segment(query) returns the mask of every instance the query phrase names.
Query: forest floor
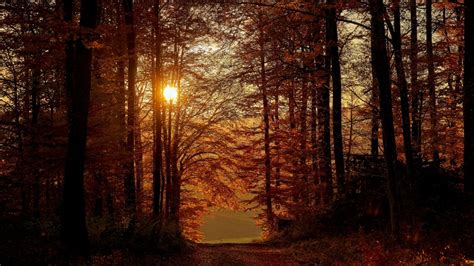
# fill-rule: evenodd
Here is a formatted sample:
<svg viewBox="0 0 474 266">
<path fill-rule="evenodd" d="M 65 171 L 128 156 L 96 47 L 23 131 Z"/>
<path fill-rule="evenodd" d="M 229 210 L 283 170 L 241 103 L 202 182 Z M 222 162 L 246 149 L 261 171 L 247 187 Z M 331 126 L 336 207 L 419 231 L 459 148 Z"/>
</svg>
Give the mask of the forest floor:
<svg viewBox="0 0 474 266">
<path fill-rule="evenodd" d="M 158 258 L 155 256 L 127 256 L 123 257 L 115 255 L 103 257 L 96 257 L 92 259 L 92 265 L 114 265 L 118 264 L 125 265 L 156 265 L 220 265 L 232 266 L 249 265 L 301 265 L 294 260 L 288 248 L 271 246 L 263 244 L 252 244 L 197 244 L 192 251 L 185 254 L 181 254 L 177 256 L 173 256 L 166 258 Z"/>
</svg>

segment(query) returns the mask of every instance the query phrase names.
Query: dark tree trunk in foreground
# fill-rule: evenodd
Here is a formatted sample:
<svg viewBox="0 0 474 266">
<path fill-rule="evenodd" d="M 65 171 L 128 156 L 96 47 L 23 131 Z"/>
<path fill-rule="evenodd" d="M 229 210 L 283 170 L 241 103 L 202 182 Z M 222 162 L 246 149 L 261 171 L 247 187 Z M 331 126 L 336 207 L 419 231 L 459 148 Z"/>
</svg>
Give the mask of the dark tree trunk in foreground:
<svg viewBox="0 0 474 266">
<path fill-rule="evenodd" d="M 430 122 L 430 136 L 432 148 L 433 156 L 433 160 L 435 167 L 439 167 L 438 134 L 438 128 L 436 98 L 435 77 L 433 48 L 432 37 L 432 0 L 426 0 L 426 45 L 427 53 L 428 75 L 429 104 Z"/>
<path fill-rule="evenodd" d="M 342 112 L 341 95 L 342 91 L 341 78 L 341 70 L 339 58 L 338 42 L 337 23 L 335 0 L 329 0 L 328 3 L 330 6 L 327 12 L 326 25 L 326 37 L 327 53 L 330 57 L 331 71 L 333 91 L 333 129 L 334 153 L 336 169 L 337 185 L 338 194 L 344 194 L 345 178 L 343 145 L 342 128 Z"/>
<path fill-rule="evenodd" d="M 127 153 L 129 157 L 126 166 L 126 174 L 124 183 L 125 189 L 125 199 L 126 207 L 131 218 L 131 226 L 133 227 L 135 221 L 136 207 L 135 176 L 134 170 L 135 136 L 135 117 L 136 119 L 135 110 L 135 90 L 136 68 L 137 70 L 136 59 L 135 40 L 136 36 L 134 27 L 133 0 L 123 0 L 122 3 L 124 10 L 124 14 L 126 27 L 126 31 L 128 62 L 128 77 L 127 120 L 128 129 L 127 134 Z"/>
<path fill-rule="evenodd" d="M 166 153 L 166 209 L 167 219 L 170 219 L 169 220 L 173 218 L 172 207 L 173 193 L 173 189 L 171 169 L 171 135 L 172 125 L 171 121 L 172 117 L 172 110 L 173 104 L 172 102 L 168 102 L 168 126 L 166 132 L 167 137 L 166 138 L 166 149 L 165 147 Z"/>
<path fill-rule="evenodd" d="M 275 186 L 278 188 L 280 185 L 281 168 L 280 163 L 280 141 L 278 136 L 276 136 L 275 139 L 275 148 L 276 160 L 275 165 L 276 169 L 275 174 Z M 274 133 L 278 134 L 279 132 L 279 125 L 280 121 L 279 114 L 279 97 L 278 93 L 276 93 L 275 98 L 275 110 L 274 108 L 275 126 Z"/>
<path fill-rule="evenodd" d="M 417 167 L 420 165 L 421 157 L 421 122 L 420 99 L 421 99 L 420 90 L 418 82 L 418 35 L 417 6 L 417 0 L 410 0 L 410 20 L 411 30 L 410 53 L 410 69 L 411 89 L 412 123 L 412 138 L 414 163 L 415 163 Z"/>
<path fill-rule="evenodd" d="M 306 150 L 307 142 L 307 113 L 308 93 L 307 79 L 304 75 L 302 79 L 300 114 L 300 161 L 299 170 L 301 177 L 302 183 L 306 184 L 308 180 L 306 169 L 307 170 L 306 166 L 307 148 Z M 303 187 L 300 192 L 301 197 L 304 202 L 307 202 L 308 198 L 308 192 L 306 187 Z M 306 73 L 306 71 L 303 67 L 303 73 Z"/>
<path fill-rule="evenodd" d="M 33 160 L 38 160 L 38 142 L 37 138 L 38 122 L 40 110 L 39 94 L 40 80 L 40 71 L 37 60 L 34 61 L 35 65 L 32 70 L 31 102 L 31 155 Z M 32 162 L 33 170 L 32 168 L 33 186 L 33 217 L 37 219 L 40 218 L 40 178 L 39 167 L 36 161 Z"/>
<path fill-rule="evenodd" d="M 88 255 L 88 235 L 86 225 L 86 219 L 83 178 L 86 146 L 87 134 L 87 126 L 91 84 L 91 72 L 92 50 L 84 46 L 83 40 L 85 36 L 81 36 L 76 42 L 75 61 L 70 91 L 69 118 L 69 132 L 65 168 L 63 202 L 64 211 L 63 215 L 62 239 L 70 255 Z M 84 28 L 92 29 L 96 28 L 97 4 L 96 0 L 81 0 L 80 26 Z M 72 8 L 72 4 L 69 0 L 64 2 L 70 2 L 64 5 Z"/>
<path fill-rule="evenodd" d="M 144 151 L 143 143 L 141 137 L 142 136 L 141 129 L 141 124 L 138 118 L 135 123 L 136 127 L 135 128 L 135 139 L 134 137 L 135 145 L 135 152 L 134 156 L 136 172 L 136 201 L 137 209 L 136 208 L 137 215 L 138 220 L 143 213 L 143 203 L 145 199 L 143 194 L 144 188 L 144 178 L 143 159 Z M 138 111 L 138 104 L 137 109 Z"/>
<path fill-rule="evenodd" d="M 464 188 L 466 192 L 474 192 L 474 1 L 465 1 L 465 55 L 464 53 L 465 61 L 464 66 L 465 70 L 464 77 L 464 154 L 464 176 L 465 186 Z"/>
<path fill-rule="evenodd" d="M 260 29 L 259 43 L 260 47 L 260 67 L 261 89 L 263 104 L 264 135 L 265 171 L 265 203 L 267 215 L 267 221 L 272 225 L 272 218 L 273 212 L 272 208 L 271 185 L 271 168 L 270 145 L 270 134 L 269 113 L 270 111 L 268 102 L 267 87 L 266 75 L 265 56 L 265 43 L 264 38 L 265 38 L 263 29 Z"/>
<path fill-rule="evenodd" d="M 405 155 L 407 164 L 408 176 L 412 179 L 414 172 L 413 153 L 411 139 L 410 120 L 410 116 L 408 94 L 408 85 L 406 79 L 405 71 L 404 67 L 402 51 L 401 31 L 400 18 L 400 0 L 393 0 L 394 29 L 393 36 L 392 40 L 394 51 L 396 69 L 397 75 L 398 87 L 400 92 L 400 96 L 402 119 L 402 123 L 404 146 Z"/>
<path fill-rule="evenodd" d="M 161 61 L 162 63 L 161 54 L 161 48 L 162 44 L 160 18 L 161 18 L 160 9 L 160 0 L 155 0 L 154 12 L 156 17 L 155 32 L 155 69 L 154 90 L 155 88 L 154 97 L 154 110 L 153 108 L 155 127 L 155 143 L 153 175 L 153 215 L 159 215 L 161 211 L 161 202 L 160 197 L 162 173 L 162 124 L 161 117 L 162 89 Z"/>
<path fill-rule="evenodd" d="M 371 155 L 375 158 L 379 156 L 379 135 L 378 137 L 379 131 L 379 107 L 378 109 L 379 103 L 379 91 L 375 69 L 372 69 L 372 78 L 371 107 L 372 108 L 371 113 Z"/>
<path fill-rule="evenodd" d="M 310 93 L 311 101 L 311 111 L 310 116 L 311 114 L 310 122 L 311 134 L 310 138 L 311 144 L 311 155 L 312 175 L 314 184 L 318 185 L 320 181 L 319 182 L 318 165 L 318 160 L 317 151 L 318 147 L 317 136 L 317 87 L 313 84 L 315 84 L 315 79 L 313 76 L 313 80 Z"/>
<path fill-rule="evenodd" d="M 399 211 L 397 195 L 397 188 L 398 176 L 395 163 L 397 159 L 393 120 L 391 86 L 389 58 L 388 60 L 384 25 L 383 21 L 385 8 L 382 0 L 370 0 L 371 25 L 373 37 L 371 46 L 372 62 L 371 62 L 376 74 L 380 95 L 380 114 L 382 122 L 382 127 L 384 150 L 384 156 L 387 168 L 388 188 L 388 196 L 390 207 L 390 218 L 392 235 L 397 238 L 399 234 L 399 222 L 398 211 Z"/>
<path fill-rule="evenodd" d="M 329 60 L 326 56 L 324 63 L 326 74 L 322 77 L 325 81 L 319 89 L 318 102 L 318 153 L 319 161 L 318 166 L 320 173 L 320 180 L 322 187 L 322 199 L 324 204 L 328 204 L 332 201 L 333 193 L 332 178 L 331 157 L 330 134 L 330 109 L 329 100 L 330 96 L 329 89 Z M 317 60 L 323 60 L 321 57 Z"/>
</svg>

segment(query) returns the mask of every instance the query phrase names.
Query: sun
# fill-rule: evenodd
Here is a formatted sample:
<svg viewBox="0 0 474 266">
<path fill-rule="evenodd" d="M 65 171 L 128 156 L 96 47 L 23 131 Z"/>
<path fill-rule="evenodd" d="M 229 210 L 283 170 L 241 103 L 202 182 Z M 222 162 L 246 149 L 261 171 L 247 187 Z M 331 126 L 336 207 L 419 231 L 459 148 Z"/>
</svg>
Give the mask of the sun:
<svg viewBox="0 0 474 266">
<path fill-rule="evenodd" d="M 174 87 L 168 85 L 168 86 L 165 87 L 163 91 L 163 95 L 166 101 L 170 102 L 174 102 L 177 98 L 178 94 L 177 89 L 178 88 Z"/>
</svg>

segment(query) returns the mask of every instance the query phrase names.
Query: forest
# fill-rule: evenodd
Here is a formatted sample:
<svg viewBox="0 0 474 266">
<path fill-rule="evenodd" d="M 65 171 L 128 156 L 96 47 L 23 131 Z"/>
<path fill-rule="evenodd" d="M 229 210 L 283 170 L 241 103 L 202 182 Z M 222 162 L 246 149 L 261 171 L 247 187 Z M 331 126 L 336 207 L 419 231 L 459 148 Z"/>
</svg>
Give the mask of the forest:
<svg viewBox="0 0 474 266">
<path fill-rule="evenodd" d="M 0 265 L 317 265 L 474 264 L 474 1 L 452 0 L 226 0 L 0 0 Z M 201 224 L 214 208 L 255 212 L 254 222 L 262 229 L 261 240 L 252 243 L 202 244 Z"/>
</svg>

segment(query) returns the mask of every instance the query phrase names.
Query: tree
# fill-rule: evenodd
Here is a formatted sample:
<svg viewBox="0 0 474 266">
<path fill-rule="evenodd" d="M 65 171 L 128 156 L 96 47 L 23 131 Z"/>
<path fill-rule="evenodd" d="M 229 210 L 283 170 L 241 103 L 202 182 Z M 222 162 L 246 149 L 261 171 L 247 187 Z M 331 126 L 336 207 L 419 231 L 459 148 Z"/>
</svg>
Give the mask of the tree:
<svg viewBox="0 0 474 266">
<path fill-rule="evenodd" d="M 391 232 L 394 237 L 398 237 L 399 231 L 399 219 L 398 215 L 399 209 L 398 194 L 397 190 L 398 184 L 398 175 L 395 163 L 397 159 L 395 138 L 393 121 L 391 88 L 390 69 L 385 38 L 386 40 L 384 25 L 384 17 L 385 7 L 382 0 L 369 0 L 369 6 L 371 17 L 371 24 L 373 37 L 371 46 L 372 66 L 375 72 L 379 89 L 380 115 L 382 123 L 382 127 L 384 151 L 384 157 L 387 169 L 388 196 L 390 207 L 390 214 Z"/>
<path fill-rule="evenodd" d="M 394 51 L 395 62 L 395 66 L 397 74 L 397 83 L 400 93 L 400 97 L 402 117 L 402 122 L 404 146 L 405 155 L 407 164 L 408 174 L 411 177 L 413 177 L 414 171 L 413 154 L 411 138 L 410 121 L 410 115 L 408 95 L 408 86 L 406 78 L 404 65 L 403 61 L 402 46 L 401 34 L 400 11 L 400 0 L 395 0 L 393 3 L 394 7 L 393 8 L 394 24 L 392 32 L 392 40 Z M 386 23 L 390 23 L 389 21 Z M 392 28 L 391 26 L 388 28 Z"/>
<path fill-rule="evenodd" d="M 154 61 L 155 70 L 153 82 L 154 90 L 153 99 L 154 103 L 153 110 L 155 127 L 154 132 L 155 148 L 154 152 L 153 181 L 153 213 L 156 215 L 160 215 L 162 208 L 162 204 L 160 194 L 162 183 L 161 185 L 162 173 L 162 149 L 163 151 L 162 138 L 161 105 L 162 101 L 162 70 L 161 66 L 162 62 L 162 41 L 160 20 L 161 18 L 161 13 L 160 0 L 155 0 L 154 4 L 155 24 L 155 50 L 154 48 L 155 56 L 155 63 Z"/>
<path fill-rule="evenodd" d="M 330 64 L 332 81 L 333 95 L 333 129 L 334 153 L 336 168 L 337 184 L 338 194 L 344 194 L 345 178 L 344 160 L 343 145 L 342 130 L 341 91 L 341 70 L 339 58 L 338 39 L 337 25 L 336 6 L 335 0 L 330 0 L 328 3 L 328 8 L 326 16 L 326 38 L 327 54 L 330 58 Z"/>
<path fill-rule="evenodd" d="M 62 238 L 65 245 L 71 255 L 88 255 L 88 235 L 86 225 L 85 200 L 84 197 L 84 169 L 87 133 L 88 111 L 89 107 L 91 84 L 91 71 L 92 49 L 85 44 L 92 35 L 89 34 L 80 36 L 75 43 L 75 62 L 73 70 L 70 92 L 70 104 L 68 109 L 69 123 L 69 131 L 66 160 L 64 178 Z M 80 24 L 81 28 L 92 30 L 96 27 L 97 11 L 97 1 L 93 0 L 87 1 L 81 0 Z M 72 12 L 72 1 L 65 1 L 66 12 Z M 66 15 L 70 17 L 70 13 Z"/>
<path fill-rule="evenodd" d="M 438 122 L 436 100 L 435 70 L 434 66 L 433 43 L 432 38 L 433 31 L 432 26 L 432 0 L 426 0 L 426 49 L 427 53 L 428 73 L 427 83 L 428 85 L 429 101 L 430 127 L 430 134 L 432 150 L 433 161 L 436 168 L 440 167 L 439 166 L 439 154 L 438 147 L 439 143 L 438 136 Z"/>
<path fill-rule="evenodd" d="M 412 125 L 413 150 L 414 162 L 418 167 L 421 160 L 421 116 L 420 103 L 421 97 L 420 90 L 418 82 L 418 30 L 417 7 L 417 0 L 410 0 L 410 30 L 411 28 L 410 37 L 410 69 L 411 93 Z"/>
<path fill-rule="evenodd" d="M 265 34 L 264 30 L 263 25 L 259 26 L 260 33 L 258 38 L 260 51 L 259 50 L 260 58 L 260 76 L 261 80 L 260 87 L 262 97 L 263 107 L 264 134 L 265 170 L 265 181 L 266 205 L 267 219 L 269 224 L 273 223 L 272 222 L 272 218 L 273 214 L 272 208 L 271 187 L 271 173 L 272 165 L 271 167 L 270 146 L 270 130 L 269 117 L 270 109 L 268 101 L 267 89 L 265 53 Z M 263 24 L 262 18 L 262 14 L 259 14 L 259 22 Z"/>
<path fill-rule="evenodd" d="M 330 133 L 330 110 L 329 99 L 330 95 L 329 88 L 329 58 L 326 57 L 323 64 L 325 73 L 322 78 L 323 80 L 322 84 L 318 89 L 318 130 L 318 152 L 320 175 L 320 180 L 322 185 L 323 195 L 323 203 L 328 204 L 332 201 L 333 195 L 333 184 L 332 177 L 331 156 Z"/>
<path fill-rule="evenodd" d="M 464 34 L 465 38 L 464 52 L 465 50 L 464 59 L 464 99 L 463 103 L 464 115 L 464 190 L 467 192 L 474 192 L 474 49 L 474 1 L 465 1 L 465 30 Z"/>
<path fill-rule="evenodd" d="M 126 192 L 126 204 L 129 214 L 132 218 L 130 225 L 132 229 L 135 221 L 136 203 L 135 176 L 135 167 L 134 169 L 135 162 L 134 158 L 135 154 L 135 146 L 136 114 L 135 107 L 136 109 L 135 100 L 136 96 L 135 87 L 135 83 L 137 68 L 136 61 L 137 63 L 136 46 L 136 35 L 134 25 L 134 17 L 133 0 L 122 0 L 126 29 L 126 30 L 128 65 L 128 71 L 127 112 L 127 142 L 126 144 L 129 157 L 126 166 L 126 174 L 124 184 Z"/>
</svg>

